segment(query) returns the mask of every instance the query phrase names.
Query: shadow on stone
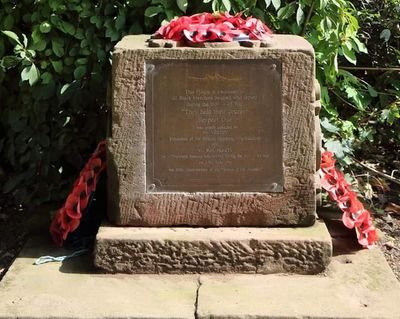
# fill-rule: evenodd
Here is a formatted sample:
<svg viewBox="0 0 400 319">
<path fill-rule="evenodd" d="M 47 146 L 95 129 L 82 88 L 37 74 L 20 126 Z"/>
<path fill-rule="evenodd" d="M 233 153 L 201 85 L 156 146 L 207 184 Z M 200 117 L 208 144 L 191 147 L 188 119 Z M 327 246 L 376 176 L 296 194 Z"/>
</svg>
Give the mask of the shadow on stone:
<svg viewBox="0 0 400 319">
<path fill-rule="evenodd" d="M 349 229 L 344 226 L 341 220 L 324 219 L 325 222 L 332 239 L 333 252 L 333 256 L 338 256 L 343 255 L 354 254 L 363 248 L 358 244 L 356 236 L 354 229 Z"/>
<path fill-rule="evenodd" d="M 93 264 L 93 259 L 92 252 L 91 252 L 87 255 L 85 255 L 63 261 L 60 268 L 59 267 L 60 272 L 68 274 L 93 274 L 97 273 L 96 269 Z"/>
</svg>

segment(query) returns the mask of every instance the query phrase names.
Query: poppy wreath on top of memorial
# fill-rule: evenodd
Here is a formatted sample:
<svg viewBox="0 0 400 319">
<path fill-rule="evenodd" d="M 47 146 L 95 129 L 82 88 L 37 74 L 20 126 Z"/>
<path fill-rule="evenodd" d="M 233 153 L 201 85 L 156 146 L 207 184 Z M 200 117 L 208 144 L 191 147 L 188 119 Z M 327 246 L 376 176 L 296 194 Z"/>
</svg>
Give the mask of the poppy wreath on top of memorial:
<svg viewBox="0 0 400 319">
<path fill-rule="evenodd" d="M 252 17 L 242 18 L 241 14 L 232 15 L 226 13 L 202 13 L 189 16 L 184 16 L 173 19 L 168 24 L 161 26 L 155 34 L 155 37 L 177 41 L 184 41 L 190 43 L 215 42 L 229 42 L 237 40 L 263 40 L 269 37 L 273 32 L 260 20 Z"/>
<path fill-rule="evenodd" d="M 105 155 L 105 141 L 101 141 L 98 145 L 95 151 L 89 159 L 85 166 L 81 171 L 79 176 L 74 184 L 71 192 L 67 198 L 63 207 L 59 209 L 54 217 L 50 226 L 50 233 L 55 244 L 60 247 L 67 238 L 68 234 L 77 229 L 80 224 L 80 221 L 88 206 L 92 193 L 96 191 L 97 184 L 101 173 L 105 170 L 106 166 Z"/>
<path fill-rule="evenodd" d="M 350 184 L 346 181 L 342 172 L 335 168 L 335 160 L 332 153 L 326 150 L 322 155 L 319 173 L 321 178 L 321 185 L 328 193 L 330 198 L 335 201 L 343 213 L 342 218 L 343 224 L 348 228 L 356 230 L 357 237 L 359 244 L 365 247 L 371 246 L 377 239 L 377 233 L 372 221 L 369 211 L 366 210 L 363 205 L 358 199 L 356 194 L 351 189 Z"/>
</svg>

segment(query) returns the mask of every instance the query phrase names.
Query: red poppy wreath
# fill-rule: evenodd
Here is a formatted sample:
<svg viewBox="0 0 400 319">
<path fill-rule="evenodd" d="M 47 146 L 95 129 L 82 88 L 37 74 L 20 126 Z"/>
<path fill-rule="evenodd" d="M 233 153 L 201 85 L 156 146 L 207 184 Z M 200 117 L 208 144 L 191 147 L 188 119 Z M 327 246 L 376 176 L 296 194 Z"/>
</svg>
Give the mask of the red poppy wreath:
<svg viewBox="0 0 400 319">
<path fill-rule="evenodd" d="M 105 141 L 99 143 L 95 151 L 89 159 L 87 163 L 80 173 L 73 186 L 71 193 L 67 198 L 63 207 L 59 209 L 54 217 L 50 226 L 50 233 L 54 242 L 57 246 L 61 247 L 67 238 L 68 234 L 76 230 L 80 224 L 81 219 L 86 210 L 91 194 L 95 192 L 100 175 L 106 166 L 105 155 Z"/>
<path fill-rule="evenodd" d="M 377 239 L 377 233 L 372 221 L 370 214 L 364 207 L 362 203 L 358 199 L 356 194 L 351 189 L 350 184 L 346 181 L 342 172 L 335 168 L 335 160 L 332 153 L 328 151 L 323 152 L 319 171 L 321 179 L 321 185 L 328 193 L 330 198 L 335 201 L 343 213 L 342 218 L 343 223 L 346 227 L 351 229 L 355 228 L 359 244 L 365 247 L 371 246 Z"/>
<path fill-rule="evenodd" d="M 241 14 L 231 15 L 228 13 L 201 13 L 190 16 L 183 16 L 174 19 L 167 24 L 160 27 L 156 33 L 155 37 L 177 41 L 182 41 L 190 43 L 213 42 L 229 42 L 237 40 L 243 40 L 247 39 L 254 40 L 261 40 L 265 39 L 273 33 L 261 20 L 252 17 L 242 18 Z"/>
</svg>

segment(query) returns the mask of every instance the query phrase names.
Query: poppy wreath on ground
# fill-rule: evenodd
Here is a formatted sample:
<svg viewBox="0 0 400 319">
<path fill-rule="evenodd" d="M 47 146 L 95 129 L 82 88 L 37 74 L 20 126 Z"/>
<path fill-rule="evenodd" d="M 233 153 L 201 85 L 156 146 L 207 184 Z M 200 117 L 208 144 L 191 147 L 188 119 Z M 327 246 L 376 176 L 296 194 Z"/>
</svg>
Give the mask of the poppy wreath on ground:
<svg viewBox="0 0 400 319">
<path fill-rule="evenodd" d="M 251 17 L 244 19 L 239 13 L 233 16 L 226 12 L 224 13 L 202 13 L 189 16 L 184 16 L 173 19 L 168 24 L 161 26 L 155 34 L 155 37 L 177 41 L 183 41 L 189 43 L 216 42 L 229 42 L 237 40 L 263 40 L 270 36 L 272 32 L 261 20 Z"/>
<path fill-rule="evenodd" d="M 101 174 L 106 169 L 105 152 L 105 141 L 101 141 L 98 145 L 95 151 L 89 159 L 86 165 L 81 171 L 79 176 L 73 186 L 71 193 L 67 198 L 65 204 L 59 209 L 54 217 L 50 226 L 50 233 L 54 242 L 57 246 L 61 247 L 67 238 L 68 234 L 77 229 L 80 224 L 81 219 L 88 206 L 92 193 L 96 191 L 97 184 Z"/>
<path fill-rule="evenodd" d="M 335 201 L 343 213 L 342 218 L 343 224 L 348 228 L 356 230 L 357 237 L 359 244 L 365 247 L 371 246 L 377 239 L 377 233 L 372 221 L 369 211 L 366 210 L 363 205 L 358 199 L 356 194 L 351 189 L 350 184 L 346 181 L 342 172 L 335 168 L 335 160 L 332 153 L 326 150 L 322 155 L 320 169 L 321 185 L 328 193 L 330 198 Z"/>
</svg>

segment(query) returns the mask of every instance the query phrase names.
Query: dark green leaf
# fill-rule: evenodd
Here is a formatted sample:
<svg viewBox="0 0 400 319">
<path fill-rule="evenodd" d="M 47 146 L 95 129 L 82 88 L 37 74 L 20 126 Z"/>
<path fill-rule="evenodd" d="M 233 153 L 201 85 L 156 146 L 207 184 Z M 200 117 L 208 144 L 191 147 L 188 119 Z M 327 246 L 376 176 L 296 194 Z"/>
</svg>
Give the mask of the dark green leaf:
<svg viewBox="0 0 400 319">
<path fill-rule="evenodd" d="M 5 31 L 1 31 L 1 32 L 15 43 L 16 43 L 22 46 L 22 44 L 19 39 L 17 35 L 17 34 L 12 31 L 4 30 Z"/>
<path fill-rule="evenodd" d="M 219 11 L 220 9 L 219 5 L 220 5 L 219 1 L 217 0 L 213 0 L 212 3 L 212 11 L 215 12 Z"/>
<path fill-rule="evenodd" d="M 296 17 L 296 21 L 299 26 L 303 23 L 304 19 L 304 12 L 301 6 L 299 4 L 297 11 Z"/>
<path fill-rule="evenodd" d="M 378 96 L 378 92 L 370 85 L 368 85 L 368 91 L 371 97 L 376 97 Z"/>
<path fill-rule="evenodd" d="M 149 7 L 145 10 L 144 15 L 147 17 L 153 17 L 157 15 L 163 11 L 163 8 L 158 6 L 157 7 L 153 6 Z"/>
<path fill-rule="evenodd" d="M 327 118 L 323 118 L 321 122 L 321 126 L 327 131 L 331 133 L 337 133 L 339 132 L 339 128 L 336 126 L 330 123 L 328 119 Z"/>
<path fill-rule="evenodd" d="M 116 29 L 119 30 L 123 29 L 123 28 L 125 25 L 126 20 L 126 16 L 124 15 L 120 15 L 116 18 L 115 25 Z"/>
<path fill-rule="evenodd" d="M 88 58 L 80 58 L 76 60 L 75 63 L 77 65 L 86 65 L 88 62 Z"/>
<path fill-rule="evenodd" d="M 350 49 L 345 45 L 343 47 L 342 45 L 342 50 L 343 54 L 346 59 L 347 60 L 351 63 L 355 65 L 356 65 L 357 59 L 356 61 L 356 56 L 354 51 Z"/>
<path fill-rule="evenodd" d="M 224 7 L 226 12 L 229 12 L 231 9 L 231 4 L 230 0 L 222 0 L 222 3 Z"/>
<path fill-rule="evenodd" d="M 42 82 L 43 84 L 47 84 L 53 81 L 53 77 L 51 73 L 47 72 L 46 72 L 41 75 Z"/>
<path fill-rule="evenodd" d="M 277 17 L 278 15 L 278 19 L 282 19 L 283 20 L 287 19 L 292 16 L 295 12 L 296 11 L 296 7 L 294 3 L 291 3 L 287 5 L 278 10 Z"/>
<path fill-rule="evenodd" d="M 3 24 L 3 28 L 9 30 L 13 29 L 14 23 L 14 19 L 12 15 L 7 15 L 4 19 Z"/>
<path fill-rule="evenodd" d="M 48 22 L 42 22 L 40 25 L 39 30 L 40 28 L 40 32 L 45 33 L 49 33 L 51 30 L 51 24 Z"/>
<path fill-rule="evenodd" d="M 353 40 L 355 43 L 357 47 L 359 52 L 368 54 L 368 50 L 365 44 L 361 42 L 358 38 L 353 38 Z"/>
<path fill-rule="evenodd" d="M 63 69 L 63 65 L 62 61 L 51 61 L 51 63 L 56 73 L 61 74 Z"/>
<path fill-rule="evenodd" d="M 339 141 L 335 140 L 330 140 L 325 143 L 325 148 L 333 153 L 335 157 L 339 158 L 339 159 L 344 157 L 346 153 L 347 150 L 346 149 Z"/>
<path fill-rule="evenodd" d="M 49 5 L 52 10 L 56 11 L 61 7 L 62 1 L 63 0 L 49 0 Z"/>
<path fill-rule="evenodd" d="M 70 85 L 70 83 L 66 83 L 68 84 L 64 84 L 61 89 L 60 92 L 61 95 L 63 95 L 68 89 Z"/>
<path fill-rule="evenodd" d="M 32 86 L 39 80 L 40 74 L 38 70 L 34 64 L 33 64 L 29 66 L 28 66 L 23 69 L 21 73 L 21 77 L 22 81 L 28 81 L 31 87 Z"/>
<path fill-rule="evenodd" d="M 384 29 L 380 34 L 380 38 L 384 40 L 384 42 L 388 42 L 390 39 L 391 35 L 391 31 L 388 29 Z"/>
<path fill-rule="evenodd" d="M 34 30 L 32 33 L 33 46 L 32 48 L 38 51 L 42 51 L 46 49 L 47 43 L 47 42 L 42 33 L 41 34 L 38 30 Z"/>
<path fill-rule="evenodd" d="M 6 69 L 9 69 L 14 67 L 18 65 L 21 60 L 21 59 L 16 56 L 4 56 L 1 61 L 1 66 Z"/>
<path fill-rule="evenodd" d="M 281 4 L 281 0 L 272 0 L 272 3 L 275 9 L 278 10 L 280 8 Z"/>
<path fill-rule="evenodd" d="M 102 26 L 103 20 L 101 17 L 97 16 L 92 16 L 90 19 L 90 21 L 91 23 L 96 25 L 97 28 L 100 28 L 101 24 Z"/>
<path fill-rule="evenodd" d="M 389 125 L 393 125 L 394 123 L 400 119 L 400 109 L 396 107 L 392 107 L 388 109 L 384 109 L 381 113 L 379 120 L 382 122 L 386 121 Z"/>
<path fill-rule="evenodd" d="M 359 129 L 360 137 L 361 140 L 364 141 L 366 140 L 370 142 L 373 142 L 374 138 L 373 138 L 376 132 L 376 130 L 375 129 L 371 127 L 366 127 L 368 128 L 361 128 Z"/>
<path fill-rule="evenodd" d="M 64 51 L 63 43 L 62 43 L 58 41 L 53 40 L 52 43 L 52 48 L 54 52 L 54 54 L 58 57 L 63 57 L 65 52 Z"/>
<path fill-rule="evenodd" d="M 329 0 L 320 0 L 320 9 L 324 9 L 328 3 Z"/>
<path fill-rule="evenodd" d="M 78 66 L 74 71 L 74 75 L 75 79 L 79 80 L 80 79 L 84 76 L 85 76 L 86 72 L 86 66 L 84 65 L 80 65 L 82 66 Z"/>
<path fill-rule="evenodd" d="M 176 0 L 177 5 L 182 12 L 186 13 L 187 8 L 188 4 L 188 1 L 186 0 Z"/>
</svg>

